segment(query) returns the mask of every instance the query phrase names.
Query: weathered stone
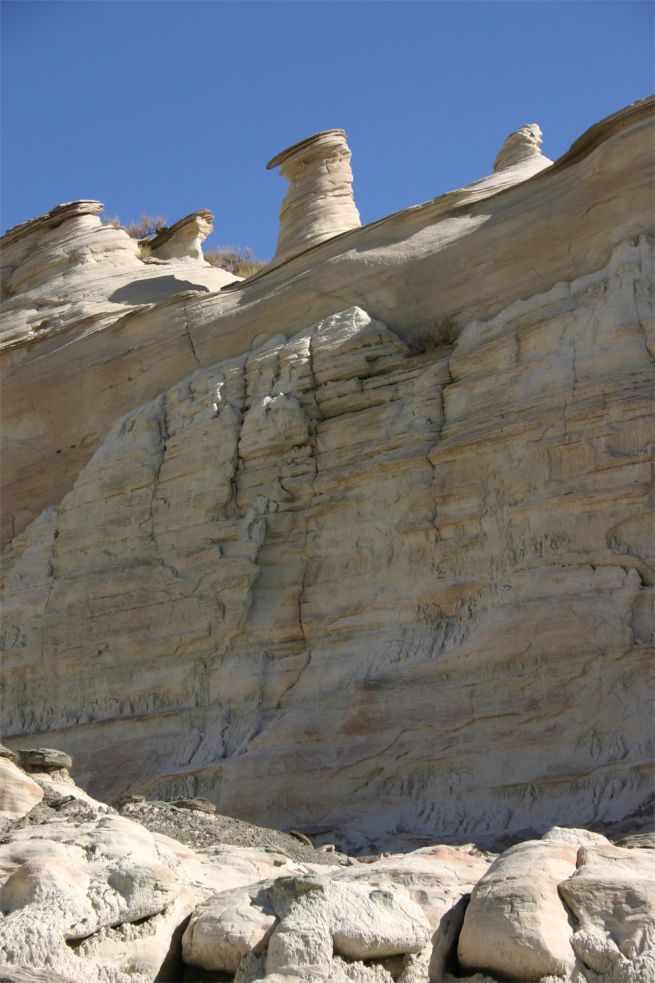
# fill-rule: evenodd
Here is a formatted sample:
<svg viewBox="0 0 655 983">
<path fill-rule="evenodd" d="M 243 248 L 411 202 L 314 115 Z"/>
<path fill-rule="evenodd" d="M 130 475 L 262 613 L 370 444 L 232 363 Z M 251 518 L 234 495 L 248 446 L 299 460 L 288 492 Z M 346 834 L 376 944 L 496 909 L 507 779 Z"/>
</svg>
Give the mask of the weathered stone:
<svg viewBox="0 0 655 983">
<path fill-rule="evenodd" d="M 280 166 L 280 172 L 289 182 L 289 187 L 280 212 L 280 231 L 274 260 L 286 259 L 310 247 L 360 225 L 359 213 L 355 205 L 352 192 L 351 154 L 344 131 L 336 129 L 321 132 L 303 140 L 274 157 L 267 165 L 268 170 Z"/>
<path fill-rule="evenodd" d="M 565 843 L 579 847 L 586 846 L 611 846 L 610 842 L 607 837 L 602 834 L 584 829 L 553 826 L 543 834 L 542 841 L 547 842 L 556 842 Z"/>
<path fill-rule="evenodd" d="M 130 966 L 150 967 L 152 973 L 144 978 L 153 980 L 166 959 L 172 935 L 206 892 L 192 892 L 183 887 L 184 873 L 174 855 L 140 826 L 120 817 L 99 813 L 86 820 L 47 819 L 41 823 L 15 825 L 0 846 L 0 944 L 0 962 L 40 971 L 48 969 L 73 979 L 120 981 Z M 69 946 L 66 941 L 86 940 L 80 945 Z M 126 927 L 136 922 L 141 923 L 133 928 Z"/>
<path fill-rule="evenodd" d="M 570 942 L 571 931 L 567 912 L 558 895 L 558 884 L 567 878 L 575 868 L 576 848 L 560 842 L 527 841 L 511 848 L 496 860 L 472 891 L 458 945 L 458 958 L 464 969 L 487 972 L 494 976 L 530 983 L 548 975 L 566 976 L 575 968 L 575 958 Z"/>
<path fill-rule="evenodd" d="M 216 813 L 216 805 L 205 798 L 199 797 L 188 797 L 179 799 L 171 800 L 171 805 L 180 808 L 207 813 Z"/>
<path fill-rule="evenodd" d="M 432 934 L 421 963 L 416 962 L 415 974 L 425 971 L 424 978 L 437 981 L 443 978 L 447 962 L 456 946 L 470 892 L 489 868 L 488 862 L 461 849 L 440 845 L 380 860 L 373 863 L 340 870 L 331 875 L 332 879 L 344 882 L 363 882 L 372 887 L 401 886 L 421 909 L 428 920 Z M 409 983 L 412 979 L 409 966 L 405 974 Z"/>
<path fill-rule="evenodd" d="M 203 209 L 194 212 L 184 217 L 170 227 L 165 227 L 159 230 L 156 235 L 146 241 L 153 256 L 160 259 L 169 260 L 189 259 L 203 262 L 202 243 L 213 231 L 213 215 L 208 209 Z"/>
<path fill-rule="evenodd" d="M 17 819 L 29 812 L 43 797 L 43 789 L 33 780 L 7 756 L 1 756 L 0 761 L 0 815 L 12 819 Z"/>
<path fill-rule="evenodd" d="M 299 967 L 330 967 L 333 953 L 358 961 L 420 951 L 429 939 L 430 927 L 419 906 L 412 902 L 402 889 L 390 887 L 378 888 L 358 882 L 346 884 L 324 877 L 282 878 L 275 882 L 269 893 L 273 909 L 279 920 L 269 939 L 266 961 L 266 973 L 293 971 Z"/>
<path fill-rule="evenodd" d="M 0 983 L 78 983 L 69 976 L 63 976 L 49 969 L 42 971 L 35 969 L 30 969 L 4 965 L 0 965 Z"/>
<path fill-rule="evenodd" d="M 267 890 L 271 882 L 262 882 L 251 887 L 222 892 L 197 907 L 192 916 L 183 936 L 183 953 L 185 962 L 205 969 L 236 973 L 242 958 L 251 952 L 258 956 L 264 951 L 271 933 L 278 920 Z"/>
<path fill-rule="evenodd" d="M 531 169 L 535 174 L 554 163 L 540 152 L 540 148 L 543 141 L 542 131 L 538 124 L 527 124 L 508 136 L 504 142 L 494 162 L 494 171 L 500 171 L 510 167 L 520 166 Z"/>
<path fill-rule="evenodd" d="M 46 506 L 60 501 L 117 417 L 176 383 L 184 372 L 240 353 L 279 332 L 282 323 L 290 334 L 315 320 L 355 303 L 373 311 L 410 341 L 447 316 L 457 331 L 470 320 L 488 320 L 519 297 L 530 298 L 572 278 L 602 269 L 612 248 L 649 231 L 652 161 L 649 127 L 653 103 L 646 99 L 607 118 L 583 135 L 564 157 L 525 184 L 522 166 L 511 167 L 466 187 L 306 250 L 290 284 L 286 264 L 268 271 L 238 290 L 216 293 L 231 275 L 199 266 L 190 279 L 188 271 L 145 266 L 136 255 L 136 245 L 123 230 L 100 226 L 97 203 L 84 203 L 89 213 L 76 216 L 74 206 L 64 206 L 65 221 L 89 224 L 80 239 L 66 234 L 64 240 L 79 275 L 65 277 L 71 303 L 61 307 L 54 285 L 32 296 L 18 295 L 30 277 L 20 277 L 10 306 L 6 306 L 6 343 L 18 346 L 5 356 L 3 375 L 3 433 L 8 441 L 2 455 L 3 541 L 18 533 Z M 2 257 L 13 270 L 16 239 L 24 257 L 33 254 L 32 270 L 42 269 L 52 250 L 63 263 L 67 249 L 40 248 L 42 235 L 63 235 L 64 228 L 50 229 L 63 215 L 59 209 L 14 231 Z M 139 287 L 127 295 L 142 298 L 141 307 L 89 304 L 89 295 L 117 281 Z M 72 356 L 85 385 L 72 392 L 68 382 Z M 92 333 L 71 330 L 85 313 L 95 317 Z M 68 344 L 53 345 L 51 338 L 69 326 Z M 166 299 L 185 289 L 184 308 Z M 638 305 L 646 324 L 648 303 L 638 294 Z M 129 323 L 110 330 L 121 314 L 130 313 Z M 80 256 L 96 260 L 79 266 Z M 476 269 L 474 291 L 469 270 Z"/>
<path fill-rule="evenodd" d="M 50 748 L 20 748 L 18 752 L 20 763 L 23 768 L 34 771 L 47 771 L 64 769 L 69 770 L 72 766 L 72 758 L 64 752 Z"/>
<path fill-rule="evenodd" d="M 137 794 L 126 794 L 121 796 L 117 799 L 115 804 L 118 806 L 125 805 L 130 805 L 142 803 L 146 801 L 145 796 Z"/>
<path fill-rule="evenodd" d="M 607 844 L 581 847 L 578 853 L 578 868 L 572 876 L 560 883 L 559 892 L 577 921 L 578 930 L 571 940 L 576 953 L 591 970 L 620 981 L 631 979 L 655 980 L 655 854 L 650 850 L 621 848 Z"/>
</svg>

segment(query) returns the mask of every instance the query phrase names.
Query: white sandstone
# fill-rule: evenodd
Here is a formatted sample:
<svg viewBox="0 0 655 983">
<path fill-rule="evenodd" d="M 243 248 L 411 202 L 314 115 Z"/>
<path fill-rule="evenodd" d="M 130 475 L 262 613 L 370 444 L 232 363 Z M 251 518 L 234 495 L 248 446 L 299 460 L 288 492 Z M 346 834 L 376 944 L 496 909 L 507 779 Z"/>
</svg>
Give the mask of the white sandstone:
<svg viewBox="0 0 655 983">
<path fill-rule="evenodd" d="M 466 970 L 487 972 L 493 976 L 536 983 L 547 975 L 567 976 L 575 969 L 575 959 L 570 940 L 571 932 L 567 911 L 558 895 L 558 885 L 570 875 L 575 868 L 576 850 L 574 846 L 555 842 L 527 841 L 509 849 L 495 861 L 473 890 L 458 943 L 458 959 Z"/>
<path fill-rule="evenodd" d="M 280 166 L 280 173 L 289 181 L 289 187 L 281 208 L 280 219 L 280 230 L 274 261 L 284 260 L 306 249 L 360 225 L 360 217 L 353 198 L 352 187 L 353 176 L 350 165 L 351 153 L 343 130 L 335 129 L 321 132 L 303 140 L 277 155 L 267 165 L 268 170 Z"/>
</svg>

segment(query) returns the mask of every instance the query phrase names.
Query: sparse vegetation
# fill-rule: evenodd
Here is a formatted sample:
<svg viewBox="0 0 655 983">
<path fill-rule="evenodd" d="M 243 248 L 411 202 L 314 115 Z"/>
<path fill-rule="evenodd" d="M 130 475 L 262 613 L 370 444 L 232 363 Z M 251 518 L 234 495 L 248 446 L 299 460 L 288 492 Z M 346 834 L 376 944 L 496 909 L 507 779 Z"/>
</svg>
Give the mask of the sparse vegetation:
<svg viewBox="0 0 655 983">
<path fill-rule="evenodd" d="M 421 329 L 417 329 L 408 343 L 411 351 L 415 354 L 421 354 L 454 344 L 457 336 L 456 328 L 451 318 L 446 316 L 438 319 Z"/>
<path fill-rule="evenodd" d="M 142 213 L 138 222 L 134 220 L 124 227 L 118 216 L 108 216 L 103 219 L 103 224 L 118 228 L 125 228 L 129 236 L 138 240 L 150 238 L 158 233 L 162 228 L 166 227 L 166 220 L 164 216 L 153 216 Z"/>
<path fill-rule="evenodd" d="M 256 257 L 250 247 L 221 246 L 204 252 L 204 258 L 212 266 L 221 268 L 237 276 L 245 278 L 251 276 L 265 266 L 267 262 Z M 103 224 L 118 228 L 125 228 L 130 236 L 140 241 L 140 257 L 145 260 L 149 258 L 151 253 L 147 240 L 160 232 L 167 224 L 164 216 L 153 216 L 142 213 L 138 222 L 134 221 L 124 226 L 118 216 L 106 216 L 103 220 Z"/>
<path fill-rule="evenodd" d="M 266 261 L 256 258 L 249 247 L 244 248 L 225 246 L 204 252 L 204 259 L 213 266 L 221 268 L 240 277 L 249 277 L 266 265 Z"/>
</svg>

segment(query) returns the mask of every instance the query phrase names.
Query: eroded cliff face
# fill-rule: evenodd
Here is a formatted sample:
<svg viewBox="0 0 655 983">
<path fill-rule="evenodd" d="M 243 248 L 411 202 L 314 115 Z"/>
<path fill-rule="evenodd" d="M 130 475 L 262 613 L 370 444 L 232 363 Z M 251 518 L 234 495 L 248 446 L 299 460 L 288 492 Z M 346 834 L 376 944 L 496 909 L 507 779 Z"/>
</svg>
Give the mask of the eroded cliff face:
<svg viewBox="0 0 655 983">
<path fill-rule="evenodd" d="M 302 293 L 285 324 L 274 288 L 258 302 L 249 344 L 236 345 L 227 312 L 213 326 L 226 329 L 225 354 L 217 360 L 195 345 L 195 363 L 178 362 L 175 382 L 118 418 L 66 493 L 12 540 L 6 565 L 3 727 L 9 745 L 26 732 L 74 753 L 82 780 L 103 796 L 145 790 L 150 795 L 195 794 L 211 797 L 223 812 L 282 826 L 358 828 L 383 833 L 414 831 L 461 839 L 499 830 L 618 819 L 640 805 L 650 792 L 650 614 L 652 602 L 650 417 L 652 358 L 648 335 L 653 242 L 645 230 L 617 239 L 615 197 L 624 198 L 623 226 L 634 231 L 644 175 L 639 171 L 633 185 L 605 186 L 604 225 L 588 251 L 554 237 L 542 267 L 571 273 L 542 288 L 538 271 L 531 291 L 503 288 L 512 300 L 491 316 L 447 321 L 440 305 L 420 332 L 384 320 L 378 308 L 332 302 L 328 316 L 300 315 Z M 517 229 L 511 198 L 532 185 L 547 224 L 563 167 L 547 183 L 549 171 L 483 205 Z M 638 139 L 628 125 L 590 154 L 610 162 L 618 142 Z M 436 268 L 446 253 L 443 224 L 434 236 Z M 269 300 L 271 316 L 266 338 L 256 337 Z M 524 226 L 514 254 L 532 243 L 532 229 Z M 605 256 L 592 270 L 588 256 Z"/>
</svg>

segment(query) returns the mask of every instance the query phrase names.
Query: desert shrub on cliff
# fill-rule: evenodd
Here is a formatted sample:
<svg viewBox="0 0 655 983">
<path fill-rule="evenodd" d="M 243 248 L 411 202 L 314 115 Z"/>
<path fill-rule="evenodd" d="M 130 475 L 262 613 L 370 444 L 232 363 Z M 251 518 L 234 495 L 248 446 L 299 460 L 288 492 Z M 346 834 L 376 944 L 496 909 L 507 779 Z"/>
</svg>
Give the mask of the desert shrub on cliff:
<svg viewBox="0 0 655 983">
<path fill-rule="evenodd" d="M 439 318 L 415 332 L 409 343 L 410 350 L 416 354 L 423 354 L 438 348 L 453 345 L 456 339 L 456 330 L 452 321 L 449 317 Z"/>
<path fill-rule="evenodd" d="M 128 225 L 124 226 L 118 216 L 108 216 L 103 219 L 103 224 L 118 228 L 124 227 L 128 233 L 130 237 L 140 240 L 154 236 L 166 226 L 166 220 L 164 216 L 153 216 L 142 213 L 139 220 L 130 222 Z"/>
<path fill-rule="evenodd" d="M 249 247 L 244 248 L 227 246 L 204 252 L 204 259 L 213 266 L 219 267 L 244 278 L 252 275 L 266 265 L 266 261 L 256 258 Z"/>
</svg>

